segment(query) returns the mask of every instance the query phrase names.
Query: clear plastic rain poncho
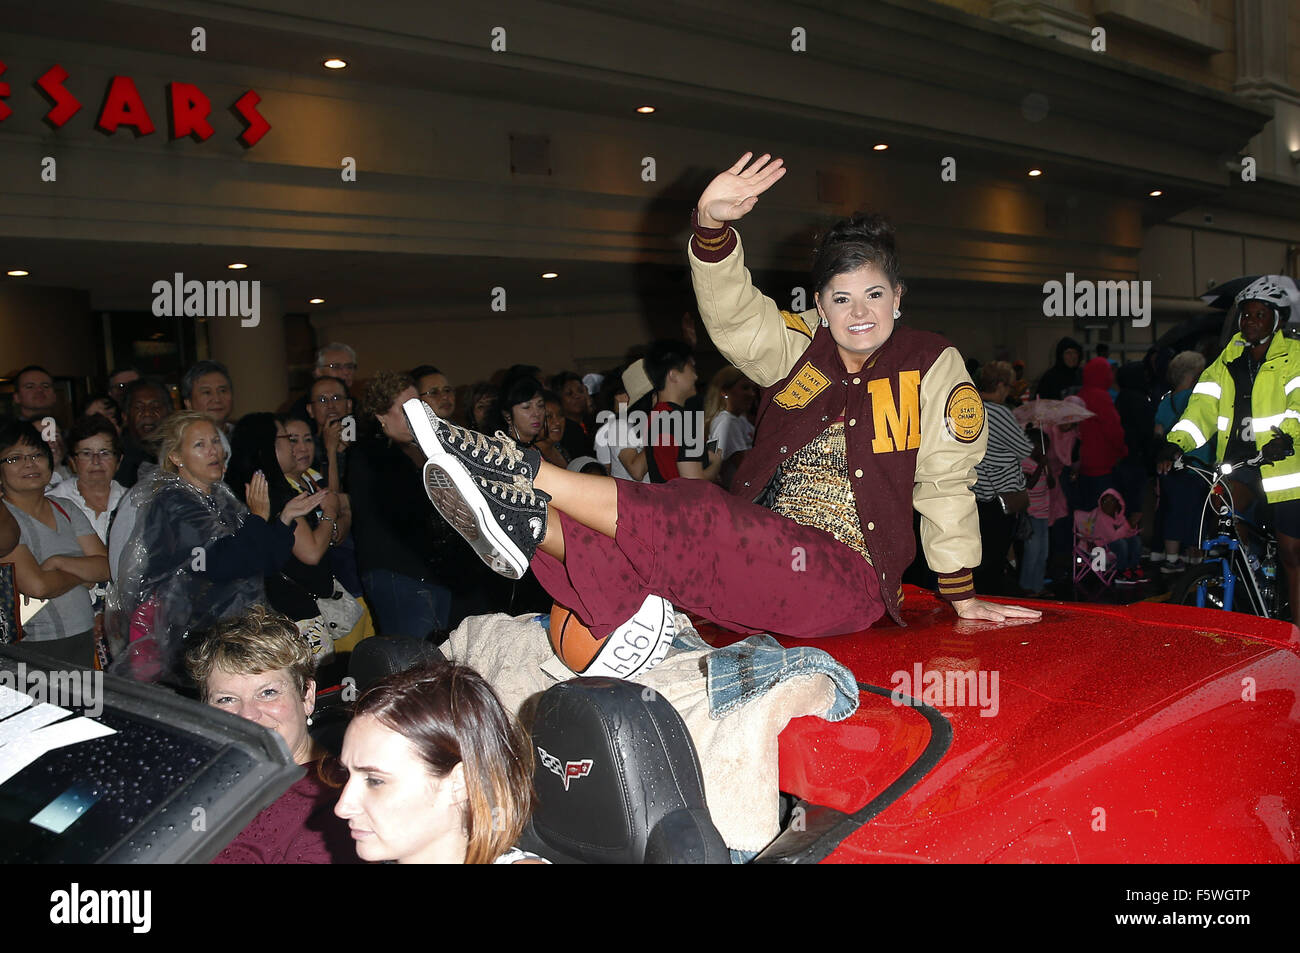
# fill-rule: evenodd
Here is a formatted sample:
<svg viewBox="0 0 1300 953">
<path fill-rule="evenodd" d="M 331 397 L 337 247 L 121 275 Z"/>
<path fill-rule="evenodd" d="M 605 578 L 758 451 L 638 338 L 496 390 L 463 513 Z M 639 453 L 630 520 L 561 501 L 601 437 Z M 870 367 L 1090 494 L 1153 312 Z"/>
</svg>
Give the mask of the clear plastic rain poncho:
<svg viewBox="0 0 1300 953">
<path fill-rule="evenodd" d="M 112 656 L 110 672 L 143 681 L 179 682 L 186 637 L 265 599 L 262 576 L 229 579 L 220 574 L 214 579 L 207 565 L 207 548 L 219 538 L 235 535 L 250 515 L 225 484 L 217 481 L 207 494 L 173 474 L 158 470 L 143 476 L 123 501 L 124 509 L 135 507 L 135 523 L 118 563 L 116 584 L 110 589 L 104 629 Z"/>
</svg>

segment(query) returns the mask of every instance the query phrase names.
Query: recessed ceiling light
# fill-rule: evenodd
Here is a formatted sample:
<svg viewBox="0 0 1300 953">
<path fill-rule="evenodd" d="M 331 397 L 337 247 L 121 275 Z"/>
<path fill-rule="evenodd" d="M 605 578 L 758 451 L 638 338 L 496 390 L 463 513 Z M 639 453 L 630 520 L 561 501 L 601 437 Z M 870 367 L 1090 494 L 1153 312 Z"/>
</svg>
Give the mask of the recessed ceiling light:
<svg viewBox="0 0 1300 953">
<path fill-rule="evenodd" d="M 239 262 L 235 262 L 227 265 L 228 269 L 233 270 L 242 270 L 247 268 L 249 266 L 245 263 Z"/>
<path fill-rule="evenodd" d="M 27 277 L 30 273 L 26 270 L 16 269 L 14 270 L 9 270 L 6 274 L 11 277 Z"/>
<path fill-rule="evenodd" d="M 558 278 L 558 273 L 552 272 L 542 273 L 541 277 L 544 279 L 553 279 Z"/>
<path fill-rule="evenodd" d="M 1151 197 L 1159 197 L 1163 195 L 1162 190 L 1152 190 L 1147 194 Z"/>
<path fill-rule="evenodd" d="M 884 143 L 878 143 L 873 146 L 873 151 L 885 151 L 889 149 L 889 145 Z"/>
<path fill-rule="evenodd" d="M 315 298 L 309 299 L 309 303 L 315 305 L 323 304 L 325 301 L 325 299 L 317 297 Z"/>
<path fill-rule="evenodd" d="M 348 65 L 346 61 L 340 58 L 332 57 L 323 61 L 323 66 L 328 69 L 340 69 L 344 68 Z"/>
<path fill-rule="evenodd" d="M 656 111 L 656 107 L 648 105 L 644 105 L 637 107 L 636 112 L 643 114 L 651 114 Z"/>
<path fill-rule="evenodd" d="M 1032 169 L 1027 172 L 1030 177 L 1037 177 L 1043 174 L 1041 170 L 1037 169 Z"/>
</svg>

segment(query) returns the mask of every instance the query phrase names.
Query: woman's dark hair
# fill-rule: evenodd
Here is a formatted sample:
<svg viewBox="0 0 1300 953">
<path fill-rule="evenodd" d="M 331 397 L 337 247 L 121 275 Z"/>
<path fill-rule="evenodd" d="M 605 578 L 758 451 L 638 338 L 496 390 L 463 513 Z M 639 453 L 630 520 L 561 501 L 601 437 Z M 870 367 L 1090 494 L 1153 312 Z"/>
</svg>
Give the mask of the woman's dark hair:
<svg viewBox="0 0 1300 953">
<path fill-rule="evenodd" d="M 357 700 L 352 721 L 367 715 L 406 739 L 434 777 L 442 778 L 462 763 L 467 799 L 464 822 L 468 838 L 466 863 L 488 864 L 514 846 L 533 808 L 532 749 L 527 735 L 505 709 L 487 682 L 470 667 L 447 662 L 436 662 L 385 677 Z"/>
<path fill-rule="evenodd" d="M 269 412 L 246 414 L 236 425 L 230 437 L 231 454 L 224 480 L 238 499 L 246 503 L 244 486 L 251 481 L 255 473 L 260 470 L 267 480 L 272 514 L 277 514 L 296 493 L 288 482 L 279 464 L 275 447 L 277 424 L 276 415 Z"/>
<path fill-rule="evenodd" d="M 834 276 L 854 271 L 867 264 L 875 265 L 884 272 L 892 287 L 901 289 L 893 225 L 881 215 L 872 213 L 859 213 L 837 223 L 821 236 L 814 251 L 811 279 L 814 291 L 822 294 Z"/>
<path fill-rule="evenodd" d="M 516 375 L 506 378 L 503 382 L 499 391 L 497 403 L 502 415 L 508 417 L 515 405 L 533 400 L 538 395 L 544 392 L 542 384 L 534 377 L 530 375 Z"/>
<path fill-rule="evenodd" d="M 43 451 L 52 473 L 54 468 L 53 455 L 49 447 L 42 439 L 39 431 L 30 423 L 10 419 L 0 424 L 0 450 L 17 445 L 29 446 Z"/>
<path fill-rule="evenodd" d="M 112 451 L 119 459 L 123 454 L 123 449 L 118 431 L 108 419 L 98 414 L 93 414 L 80 417 L 73 423 L 66 436 L 66 446 L 70 455 L 75 452 L 76 445 L 83 440 L 96 436 L 102 435 L 110 438 Z"/>
</svg>

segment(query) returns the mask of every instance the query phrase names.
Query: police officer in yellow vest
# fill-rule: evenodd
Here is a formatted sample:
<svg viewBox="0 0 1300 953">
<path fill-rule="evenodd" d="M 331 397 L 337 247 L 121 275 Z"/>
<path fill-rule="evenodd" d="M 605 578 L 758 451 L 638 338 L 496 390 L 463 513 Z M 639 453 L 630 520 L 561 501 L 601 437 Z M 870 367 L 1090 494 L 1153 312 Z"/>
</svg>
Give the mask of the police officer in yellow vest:
<svg viewBox="0 0 1300 953">
<path fill-rule="evenodd" d="M 1175 458 L 1218 437 L 1218 459 L 1235 462 L 1263 453 L 1259 467 L 1235 468 L 1231 488 L 1236 509 L 1243 512 L 1262 492 L 1272 507 L 1272 526 L 1278 537 L 1281 560 L 1286 569 L 1291 607 L 1300 607 L 1300 455 L 1293 454 L 1293 438 L 1300 435 L 1300 343 L 1279 333 L 1291 313 L 1287 292 L 1273 276 L 1264 276 L 1248 285 L 1235 299 L 1239 329 L 1216 360 L 1201 374 L 1181 420 L 1171 429 L 1157 469 L 1165 473 Z"/>
</svg>

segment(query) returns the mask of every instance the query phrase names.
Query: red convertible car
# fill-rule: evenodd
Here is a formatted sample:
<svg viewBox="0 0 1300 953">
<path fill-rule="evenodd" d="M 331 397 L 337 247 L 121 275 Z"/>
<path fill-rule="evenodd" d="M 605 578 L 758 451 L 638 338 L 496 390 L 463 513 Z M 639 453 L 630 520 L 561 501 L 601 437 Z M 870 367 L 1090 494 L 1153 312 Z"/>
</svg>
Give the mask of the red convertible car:
<svg viewBox="0 0 1300 953">
<path fill-rule="evenodd" d="M 1043 620 L 1032 624 L 963 622 L 928 592 L 909 587 L 904 603 L 907 628 L 887 627 L 810 643 L 826 650 L 853 671 L 862 689 L 860 710 L 839 724 L 806 717 L 792 721 L 781 736 L 781 789 L 798 799 L 784 833 L 758 857 L 759 862 L 1055 862 L 1114 863 L 1296 862 L 1300 855 L 1300 631 L 1293 625 L 1238 614 L 1148 603 L 1125 606 L 1043 603 Z M 705 626 L 703 634 L 719 645 L 736 637 Z"/>
<path fill-rule="evenodd" d="M 1295 819 L 1300 811 L 1300 634 L 1294 626 L 1226 612 L 1147 604 L 1126 607 L 1044 603 L 1044 619 L 1034 624 L 963 623 L 926 591 L 906 590 L 904 627 L 886 626 L 814 643 L 851 668 L 861 688 L 859 711 L 837 724 L 811 717 L 792 720 L 780 736 L 780 782 L 786 814 L 782 833 L 752 862 L 1127 862 L 1293 862 L 1300 858 Z M 206 862 L 300 774 L 278 734 L 158 688 L 106 677 L 93 703 L 35 709 L 23 692 L 48 683 L 41 657 L 22 647 L 0 646 L 0 775 L 0 862 Z M 643 731 L 598 709 L 588 720 L 594 739 L 611 739 L 572 787 L 538 761 L 539 844 L 544 850 L 547 806 L 556 810 L 569 858 L 728 862 L 705 808 L 692 748 L 671 706 Z M 659 826 L 625 796 L 631 791 L 650 803 L 686 796 L 686 807 Z M 583 704 L 630 683 L 590 679 L 556 685 Z M 554 726 L 560 746 L 576 736 L 575 709 L 558 708 Z M 333 716 L 316 719 L 338 741 L 348 715 L 335 696 Z M 648 769 L 633 786 L 607 782 L 630 760 Z M 738 637 L 704 625 L 700 633 L 717 645 Z M 675 763 L 653 760 L 674 747 L 686 756 Z"/>
</svg>

